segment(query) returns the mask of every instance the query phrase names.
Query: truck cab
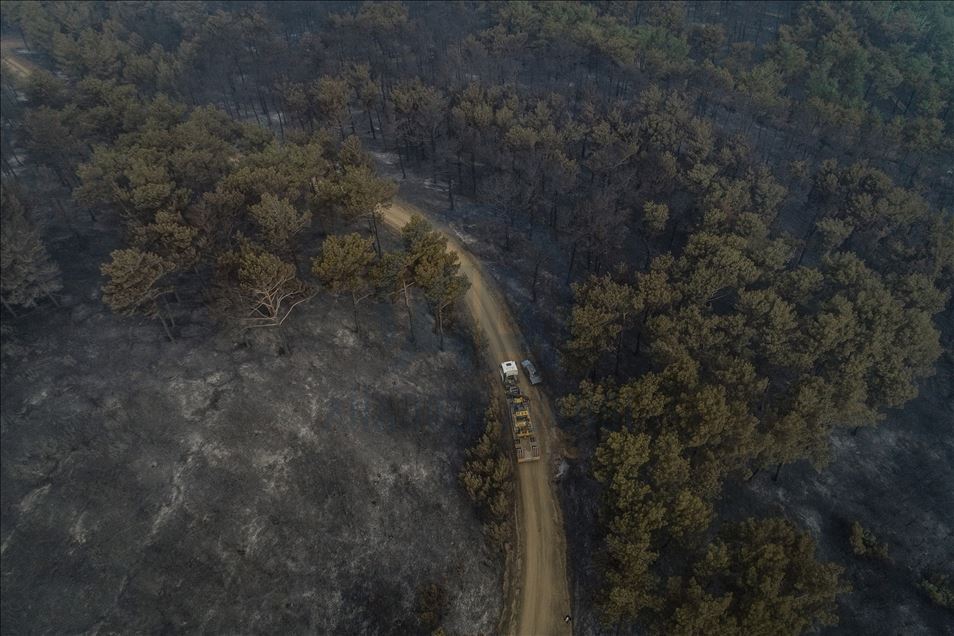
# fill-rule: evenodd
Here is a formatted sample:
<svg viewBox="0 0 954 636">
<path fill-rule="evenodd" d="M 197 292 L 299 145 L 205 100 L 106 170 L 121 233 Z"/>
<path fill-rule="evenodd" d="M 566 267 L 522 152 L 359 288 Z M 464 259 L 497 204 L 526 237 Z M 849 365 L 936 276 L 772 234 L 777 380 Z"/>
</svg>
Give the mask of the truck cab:
<svg viewBox="0 0 954 636">
<path fill-rule="evenodd" d="M 516 384 L 519 373 L 517 365 L 515 361 L 506 361 L 500 364 L 501 367 L 500 372 L 502 381 L 505 386 L 512 384 Z"/>
</svg>

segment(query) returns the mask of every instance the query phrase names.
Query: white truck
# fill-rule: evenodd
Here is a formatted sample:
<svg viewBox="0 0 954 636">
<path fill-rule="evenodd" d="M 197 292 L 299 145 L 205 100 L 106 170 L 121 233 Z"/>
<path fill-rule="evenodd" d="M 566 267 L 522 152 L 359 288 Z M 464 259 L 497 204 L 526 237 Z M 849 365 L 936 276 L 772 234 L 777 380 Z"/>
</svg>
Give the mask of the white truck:
<svg viewBox="0 0 954 636">
<path fill-rule="evenodd" d="M 540 460 L 540 450 L 535 433 L 535 429 L 531 420 L 529 400 L 521 391 L 519 385 L 519 371 L 515 361 L 506 361 L 501 364 L 500 372 L 502 381 L 507 393 L 508 410 L 510 414 L 516 456 L 518 463 Z"/>
</svg>

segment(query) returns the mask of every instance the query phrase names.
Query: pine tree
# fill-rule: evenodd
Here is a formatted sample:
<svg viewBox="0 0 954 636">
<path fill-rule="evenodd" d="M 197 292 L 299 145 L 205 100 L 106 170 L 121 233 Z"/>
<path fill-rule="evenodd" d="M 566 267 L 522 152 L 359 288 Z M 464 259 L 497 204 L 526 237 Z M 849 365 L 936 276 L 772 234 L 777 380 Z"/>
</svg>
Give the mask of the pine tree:
<svg viewBox="0 0 954 636">
<path fill-rule="evenodd" d="M 313 296 L 313 290 L 298 278 L 295 265 L 239 236 L 239 245 L 237 249 L 224 253 L 219 259 L 218 284 L 216 302 L 218 313 L 225 319 L 234 321 L 244 328 L 269 327 L 281 327 L 296 307 Z"/>
<path fill-rule="evenodd" d="M 444 344 L 444 326 L 445 318 L 456 302 L 461 299 L 469 288 L 470 283 L 466 276 L 459 273 L 460 266 L 459 257 L 456 252 L 447 249 L 447 240 L 440 232 L 436 231 L 419 215 L 413 215 L 411 219 L 402 229 L 402 237 L 407 251 L 411 272 L 416 286 L 422 290 L 435 318 L 435 330 L 440 334 L 440 346 L 443 351 Z"/>
<path fill-rule="evenodd" d="M 513 513 L 513 500 L 512 465 L 510 459 L 504 454 L 500 445 L 502 430 L 496 411 L 489 407 L 485 413 L 485 429 L 474 445 L 465 452 L 466 460 L 459 474 L 459 478 L 469 497 L 477 507 L 483 521 L 485 531 L 496 544 L 501 546 L 510 540 L 511 521 Z"/>
<path fill-rule="evenodd" d="M 351 295 L 355 332 L 359 331 L 358 312 L 358 304 L 372 295 L 375 289 L 372 265 L 375 261 L 374 240 L 362 238 L 357 232 L 345 235 L 328 237 L 323 243 L 321 255 L 313 260 L 312 267 L 313 274 L 334 293 L 346 292 Z"/>
<path fill-rule="evenodd" d="M 172 289 L 164 280 L 175 268 L 174 264 L 151 252 L 147 252 L 136 249 L 123 249 L 111 252 L 111 260 L 101 266 L 101 273 L 108 278 L 102 289 L 104 302 L 115 312 L 127 316 L 139 314 L 160 319 L 169 339 L 174 339 L 159 305 L 159 300 Z"/>
<path fill-rule="evenodd" d="M 2 231 L 0 235 L 0 289 L 3 305 L 12 315 L 17 316 L 13 306 L 28 308 L 34 307 L 44 296 L 56 304 L 54 294 L 62 288 L 60 269 L 49 255 L 38 231 L 27 221 L 25 209 L 10 184 L 4 183 L 2 194 Z"/>
<path fill-rule="evenodd" d="M 314 82 L 309 90 L 309 96 L 315 105 L 315 110 L 321 123 L 326 126 L 335 125 L 339 130 L 342 139 L 344 139 L 343 121 L 348 109 L 348 82 L 344 79 L 325 75 Z"/>
<path fill-rule="evenodd" d="M 369 226 L 374 234 L 377 251 L 381 253 L 378 231 L 379 209 L 390 203 L 397 190 L 396 184 L 392 181 L 377 177 L 372 167 L 364 163 L 358 165 L 344 164 L 339 171 L 327 178 L 317 180 L 314 187 L 319 201 L 328 206 L 346 221 L 352 221 L 360 217 L 367 218 Z"/>
<path fill-rule="evenodd" d="M 373 112 L 380 99 L 378 89 L 371 77 L 369 65 L 353 63 L 348 66 L 347 78 L 358 102 L 365 111 L 368 118 L 369 130 L 376 141 L 377 135 L 373 119 Z"/>
<path fill-rule="evenodd" d="M 262 195 L 259 203 L 249 208 L 249 215 L 259 227 L 266 244 L 271 249 L 277 252 L 287 253 L 291 250 L 294 237 L 308 226 L 311 220 L 311 213 L 307 211 L 298 212 L 289 200 L 266 193 Z"/>
<path fill-rule="evenodd" d="M 647 232 L 654 237 L 658 237 L 665 230 L 670 214 L 669 208 L 667 204 L 648 201 L 643 208 L 643 224 Z"/>
<path fill-rule="evenodd" d="M 198 230 L 184 222 L 180 213 L 173 210 L 160 210 L 156 214 L 152 223 L 133 227 L 133 242 L 134 246 L 145 251 L 150 251 L 173 263 L 178 271 L 184 271 L 195 266 L 199 260 L 200 254 L 198 243 Z"/>
<path fill-rule="evenodd" d="M 630 285 L 614 281 L 608 274 L 600 278 L 592 277 L 585 283 L 573 285 L 575 300 L 571 315 L 571 336 L 564 348 L 565 360 L 570 368 L 580 373 L 592 373 L 602 353 L 615 351 L 615 372 L 618 373 L 623 345 L 627 330 L 634 325 L 636 317 L 643 308 L 639 297 Z"/>
<path fill-rule="evenodd" d="M 415 285 L 413 273 L 411 266 L 412 262 L 408 254 L 402 250 L 393 252 L 385 252 L 376 264 L 372 273 L 372 277 L 376 282 L 381 293 L 394 299 L 400 298 L 404 304 L 408 319 L 409 335 L 412 342 L 416 340 L 413 323 L 413 314 L 411 306 L 411 292 Z"/>
</svg>

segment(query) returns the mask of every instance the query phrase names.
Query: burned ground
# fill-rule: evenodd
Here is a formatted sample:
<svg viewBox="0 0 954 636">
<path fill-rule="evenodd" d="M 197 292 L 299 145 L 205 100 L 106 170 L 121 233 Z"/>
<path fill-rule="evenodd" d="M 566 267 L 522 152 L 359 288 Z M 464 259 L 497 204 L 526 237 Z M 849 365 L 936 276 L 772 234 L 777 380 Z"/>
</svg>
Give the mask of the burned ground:
<svg viewBox="0 0 954 636">
<path fill-rule="evenodd" d="M 445 625 L 456 632 L 490 632 L 500 611 L 500 569 L 455 478 L 465 449 L 475 435 L 483 408 L 470 345 L 452 337 L 441 353 L 419 306 L 416 347 L 410 343 L 397 307 L 369 304 L 363 338 L 351 331 L 350 302 L 327 299 L 304 306 L 285 329 L 291 353 L 280 356 L 274 334 L 260 333 L 247 345 L 215 331 L 201 309 L 179 319 L 179 340 L 167 343 L 158 324 L 113 316 L 98 300 L 98 257 L 110 249 L 104 234 L 64 232 L 50 238 L 66 279 L 65 305 L 4 322 L 2 416 L 2 624 L 12 633 L 209 631 L 222 633 L 269 632 L 406 633 L 415 629 L 412 609 L 416 587 L 434 581 L 447 587 L 451 607 Z"/>
</svg>

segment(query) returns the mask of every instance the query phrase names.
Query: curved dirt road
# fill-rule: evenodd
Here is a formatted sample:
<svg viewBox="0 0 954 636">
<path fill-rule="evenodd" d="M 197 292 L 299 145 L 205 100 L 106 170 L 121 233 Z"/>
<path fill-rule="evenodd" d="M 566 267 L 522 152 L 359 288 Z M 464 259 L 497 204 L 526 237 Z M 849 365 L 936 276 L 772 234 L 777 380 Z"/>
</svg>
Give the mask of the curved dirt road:
<svg viewBox="0 0 954 636">
<path fill-rule="evenodd" d="M 520 544 L 516 566 L 518 575 L 515 584 L 516 603 L 507 608 L 507 633 L 519 636 L 546 636 L 571 633 L 570 626 L 564 623 L 563 617 L 571 612 L 566 573 L 565 542 L 561 512 L 550 477 L 551 467 L 551 436 L 554 421 L 551 407 L 545 396 L 529 385 L 521 373 L 522 388 L 531 398 L 541 451 L 541 460 L 517 465 L 518 497 L 517 530 Z M 465 303 L 486 337 L 489 361 L 496 375 L 498 363 L 507 360 L 520 360 L 526 357 L 520 334 L 506 306 L 477 262 L 445 228 L 431 220 L 448 238 L 449 246 L 460 254 L 461 271 L 470 279 L 471 286 L 465 296 Z M 396 200 L 393 204 L 382 211 L 382 219 L 390 226 L 399 228 L 408 222 L 413 213 L 425 214 L 410 204 Z"/>
</svg>

